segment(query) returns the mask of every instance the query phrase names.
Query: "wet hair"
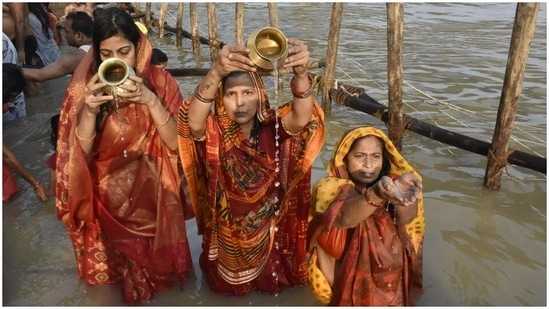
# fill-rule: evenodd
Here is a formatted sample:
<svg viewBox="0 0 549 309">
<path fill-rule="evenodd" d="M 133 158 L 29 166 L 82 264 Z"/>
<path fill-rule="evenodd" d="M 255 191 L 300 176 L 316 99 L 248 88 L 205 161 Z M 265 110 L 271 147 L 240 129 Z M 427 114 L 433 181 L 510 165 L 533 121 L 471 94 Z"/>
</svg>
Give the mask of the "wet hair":
<svg viewBox="0 0 549 309">
<path fill-rule="evenodd" d="M 168 58 L 166 54 L 161 50 L 157 48 L 153 48 L 152 51 L 151 64 L 156 65 L 160 65 L 161 63 L 168 62 Z"/>
<path fill-rule="evenodd" d="M 249 76 L 249 72 L 243 71 L 234 71 L 232 72 L 231 72 L 224 77 L 223 78 L 221 83 L 223 88 L 223 91 L 225 91 L 225 85 L 227 80 L 229 79 L 238 77 L 242 75 L 246 75 L 251 81 L 251 77 Z"/>
<path fill-rule="evenodd" d="M 103 9 L 95 18 L 93 24 L 93 37 L 92 35 L 94 53 L 95 69 L 97 70 L 101 62 L 100 47 L 101 42 L 114 36 L 118 35 L 128 40 L 133 43 L 135 48 L 137 48 L 140 37 L 140 31 L 130 15 L 123 10 L 117 7 L 110 7 L 112 8 Z"/>
<path fill-rule="evenodd" d="M 58 130 L 58 126 L 60 115 L 61 114 L 57 114 L 53 116 L 52 116 L 50 120 L 51 128 L 50 138 L 50 142 L 55 152 L 56 150 L 57 138 Z"/>
<path fill-rule="evenodd" d="M 391 168 L 391 165 L 388 150 L 387 152 L 386 146 L 384 140 L 377 136 L 373 135 L 367 135 L 361 137 L 354 140 L 351 145 L 347 154 L 344 159 L 344 162 L 347 162 L 347 158 L 348 154 L 352 151 L 361 140 L 367 137 L 373 136 L 374 137 L 381 143 L 382 149 L 382 167 L 380 173 L 376 179 L 370 184 L 368 186 L 372 185 L 379 181 L 380 180 L 382 176 L 388 176 Z"/>
<path fill-rule="evenodd" d="M 74 33 L 80 32 L 86 36 L 91 39 L 93 31 L 93 21 L 91 17 L 86 13 L 81 11 L 72 12 L 67 15 L 65 20 L 72 20 L 71 28 Z"/>
<path fill-rule="evenodd" d="M 29 12 L 33 13 L 39 20 L 41 24 L 44 35 L 49 39 L 51 36 L 50 37 L 49 18 L 48 13 L 42 3 L 33 3 L 31 2 L 27 4 Z"/>
<path fill-rule="evenodd" d="M 26 86 L 26 81 L 24 77 L 22 69 L 18 65 L 10 63 L 3 63 L 3 103 L 6 103 L 13 93 L 17 92 L 18 94 L 23 91 Z"/>
</svg>

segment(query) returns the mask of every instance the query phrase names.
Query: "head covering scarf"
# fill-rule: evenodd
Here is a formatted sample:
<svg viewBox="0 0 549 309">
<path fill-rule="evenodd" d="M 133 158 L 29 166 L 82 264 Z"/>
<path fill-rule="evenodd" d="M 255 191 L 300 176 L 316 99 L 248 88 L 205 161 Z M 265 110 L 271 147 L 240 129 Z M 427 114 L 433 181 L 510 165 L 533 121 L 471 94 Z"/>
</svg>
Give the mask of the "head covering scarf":
<svg viewBox="0 0 549 309">
<path fill-rule="evenodd" d="M 139 104 L 131 104 L 117 113 L 113 111 L 105 117 L 101 130 L 97 131 L 90 158 L 84 154 L 75 133 L 80 113 L 84 108 L 84 89 L 95 72 L 92 48 L 72 75 L 63 103 L 58 128 L 56 202 L 57 217 L 67 225 L 67 231 L 73 243 L 77 261 L 79 277 L 84 277 L 89 285 L 124 281 L 124 299 L 129 303 L 146 301 L 157 291 L 171 281 L 185 278 L 192 265 L 186 234 L 180 192 L 180 174 L 177 151 L 170 150 L 162 140 L 146 106 Z M 176 82 L 170 74 L 150 64 L 152 47 L 149 41 L 142 33 L 136 49 L 135 73 L 143 78 L 144 85 L 155 93 L 174 118 L 183 99 Z"/>
<path fill-rule="evenodd" d="M 220 85 L 214 110 L 208 117 L 206 125 L 206 137 L 204 142 L 197 142 L 192 138 L 188 125 L 188 101 L 181 107 L 179 118 L 179 149 L 189 193 L 188 202 L 193 204 L 199 232 L 204 235 L 203 246 L 205 251 L 201 257 L 201 265 L 212 290 L 242 294 L 262 284 L 251 284 L 254 279 L 262 278 L 275 251 L 285 250 L 288 263 L 281 263 L 275 267 L 284 267 L 285 281 L 292 285 L 303 284 L 306 280 L 305 260 L 306 250 L 305 238 L 310 192 L 310 169 L 323 144 L 324 139 L 323 112 L 314 101 L 313 118 L 297 136 L 286 136 L 279 146 L 280 156 L 280 172 L 276 173 L 274 156 L 266 154 L 264 149 L 252 146 L 238 124 L 232 121 L 226 112 L 223 103 L 223 90 Z M 259 96 L 257 116 L 262 125 L 259 134 L 260 145 L 274 144 L 276 113 L 270 106 L 263 82 L 257 73 L 248 73 Z M 278 109 L 279 122 L 291 109 L 291 104 L 285 104 Z M 277 291 L 279 282 L 272 287 L 259 289 Z M 273 280 L 271 270 L 266 280 Z M 274 184 L 279 181 L 280 189 Z M 272 232 L 276 225 L 278 232 Z M 222 277 L 224 282 L 214 278 Z M 279 201 L 273 198 L 278 194 Z M 281 124 L 280 133 L 284 130 Z"/>
<path fill-rule="evenodd" d="M 326 229 L 330 229 L 335 218 L 342 204 L 337 207 L 330 207 L 341 195 L 347 195 L 346 191 L 353 190 L 354 184 L 349 175 L 344 160 L 349 152 L 354 141 L 359 138 L 367 136 L 376 136 L 383 140 L 391 165 L 389 174 L 393 179 L 405 173 L 415 174 L 421 181 L 421 176 L 411 167 L 394 146 L 392 142 L 383 131 L 374 127 L 360 127 L 348 130 L 336 144 L 327 168 L 328 176 L 319 180 L 313 188 L 313 197 L 311 205 L 310 220 L 317 214 L 323 214 L 323 223 Z M 406 232 L 415 250 L 414 254 L 417 258 L 417 263 L 421 266 L 423 242 L 425 231 L 425 225 L 423 199 L 422 192 L 418 198 L 418 212 L 416 217 L 409 223 L 405 225 Z M 310 244 L 313 252 L 309 265 L 309 277 L 315 297 L 324 304 L 329 304 L 332 297 L 332 291 L 323 274 L 317 266 L 317 255 L 314 251 L 314 239 Z M 314 230 L 318 227 L 311 224 L 309 233 Z"/>
</svg>

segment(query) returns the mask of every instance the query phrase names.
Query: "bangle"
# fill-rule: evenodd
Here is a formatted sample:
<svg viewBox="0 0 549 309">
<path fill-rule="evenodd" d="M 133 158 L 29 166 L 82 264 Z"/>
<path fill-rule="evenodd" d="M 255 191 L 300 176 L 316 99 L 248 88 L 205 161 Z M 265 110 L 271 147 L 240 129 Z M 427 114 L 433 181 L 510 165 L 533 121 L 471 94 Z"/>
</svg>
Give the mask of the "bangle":
<svg viewBox="0 0 549 309">
<path fill-rule="evenodd" d="M 92 136 L 88 138 L 82 138 L 78 133 L 78 125 L 75 129 L 75 134 L 78 139 L 82 141 L 92 141 L 96 136 L 96 132 L 94 132 Z"/>
<path fill-rule="evenodd" d="M 170 114 L 171 113 L 167 112 L 167 116 L 165 120 L 162 124 L 158 125 L 155 123 L 156 128 L 159 128 L 164 126 L 169 122 L 170 118 Z"/>
<path fill-rule="evenodd" d="M 33 187 L 35 191 L 38 189 L 41 184 L 41 183 L 39 180 L 38 183 L 35 185 Z"/>
<path fill-rule="evenodd" d="M 366 188 L 366 190 L 364 190 L 364 194 L 363 194 L 365 199 L 367 203 L 375 207 L 380 207 L 384 205 L 384 201 L 383 200 L 379 203 L 376 203 L 372 201 L 369 194 L 369 189 L 371 188 Z"/>
<path fill-rule="evenodd" d="M 214 102 L 218 95 L 218 94 L 217 90 L 214 98 L 210 99 L 207 99 L 203 97 L 203 96 L 199 94 L 198 89 L 200 85 L 199 83 L 196 88 L 194 94 L 195 97 L 200 101 L 204 103 L 205 103 L 209 104 Z"/>
<path fill-rule="evenodd" d="M 309 73 L 308 75 L 309 87 L 306 91 L 300 92 L 296 91 L 294 85 L 294 80 L 295 76 L 291 78 L 290 84 L 290 88 L 294 97 L 296 98 L 303 99 L 307 98 L 311 96 L 313 92 L 314 82 L 311 74 Z"/>
</svg>

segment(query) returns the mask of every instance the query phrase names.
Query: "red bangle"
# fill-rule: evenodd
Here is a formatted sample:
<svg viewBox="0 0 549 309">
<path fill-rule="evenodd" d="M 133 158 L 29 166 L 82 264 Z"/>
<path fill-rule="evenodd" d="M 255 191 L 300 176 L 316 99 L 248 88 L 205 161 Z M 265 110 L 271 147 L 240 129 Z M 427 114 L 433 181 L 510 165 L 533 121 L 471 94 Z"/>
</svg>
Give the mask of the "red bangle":
<svg viewBox="0 0 549 309">
<path fill-rule="evenodd" d="M 203 97 L 199 94 L 198 89 L 200 85 L 199 83 L 196 88 L 194 94 L 195 97 L 200 101 L 204 103 L 205 103 L 209 104 L 214 102 L 218 95 L 218 91 L 216 91 L 215 97 L 211 99 L 207 99 Z"/>
<path fill-rule="evenodd" d="M 294 97 L 296 98 L 303 99 L 310 97 L 312 95 L 314 86 L 314 81 L 312 76 L 309 72 L 308 77 L 310 87 L 305 91 L 301 92 L 296 91 L 294 87 L 294 80 L 295 76 L 291 78 L 290 84 L 290 88 Z"/>
<path fill-rule="evenodd" d="M 367 203 L 375 207 L 380 207 L 384 205 L 384 201 L 380 202 L 381 203 L 376 203 L 371 200 L 369 193 L 369 188 L 366 188 L 364 191 L 363 195 Z"/>
</svg>

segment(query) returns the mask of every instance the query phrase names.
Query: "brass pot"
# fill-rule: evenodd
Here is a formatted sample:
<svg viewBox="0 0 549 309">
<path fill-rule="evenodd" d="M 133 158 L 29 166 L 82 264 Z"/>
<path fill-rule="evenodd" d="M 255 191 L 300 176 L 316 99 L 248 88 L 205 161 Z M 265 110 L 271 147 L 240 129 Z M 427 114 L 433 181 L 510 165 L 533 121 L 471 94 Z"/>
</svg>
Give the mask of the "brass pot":
<svg viewBox="0 0 549 309">
<path fill-rule="evenodd" d="M 131 85 L 136 83 L 128 78 L 128 77 L 135 74 L 134 70 L 121 59 L 119 58 L 109 58 L 101 63 L 98 69 L 99 78 L 102 82 L 108 84 L 103 89 L 104 92 L 108 94 L 113 95 L 116 93 L 123 93 L 128 91 L 117 86 L 124 84 Z"/>
<path fill-rule="evenodd" d="M 283 33 L 279 29 L 271 27 L 265 27 L 267 28 L 262 28 L 255 31 L 250 35 L 247 41 L 247 46 L 250 50 L 249 58 L 255 63 L 258 68 L 265 70 L 272 70 L 274 69 L 272 61 L 276 60 L 279 67 L 283 65 L 288 55 L 288 46 L 287 39 Z"/>
</svg>

